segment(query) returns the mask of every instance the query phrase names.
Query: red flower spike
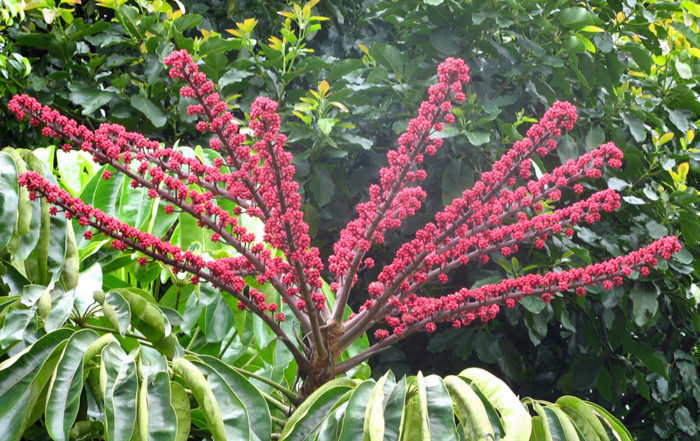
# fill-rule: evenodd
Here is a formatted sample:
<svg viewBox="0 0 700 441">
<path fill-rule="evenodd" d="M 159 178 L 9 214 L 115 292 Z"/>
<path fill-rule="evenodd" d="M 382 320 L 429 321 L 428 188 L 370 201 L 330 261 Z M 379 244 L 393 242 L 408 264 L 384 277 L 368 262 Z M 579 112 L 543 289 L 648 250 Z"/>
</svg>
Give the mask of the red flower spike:
<svg viewBox="0 0 700 441">
<path fill-rule="evenodd" d="M 271 283 L 281 297 L 281 303 L 295 315 L 320 357 L 330 347 L 340 351 L 382 319 L 389 329 L 375 329 L 376 343 L 364 352 L 334 365 L 336 375 L 399 339 L 418 331 L 435 332 L 438 323 L 449 321 L 454 328 L 495 319 L 503 304 L 510 309 L 527 295 L 537 295 L 547 303 L 556 293 L 573 292 L 580 297 L 588 286 L 599 284 L 608 290 L 623 283 L 623 278 L 638 273 L 646 277 L 661 258 L 667 259 L 681 248 L 676 237 L 666 237 L 632 253 L 582 268 L 544 274 L 532 274 L 473 289 L 463 289 L 436 298 L 418 295 L 427 283 L 449 282 L 449 271 L 472 262 L 488 263 L 492 252 L 512 256 L 526 243 L 541 250 L 552 235 L 574 236 L 576 225 L 593 223 L 619 206 L 621 197 L 612 189 L 597 192 L 578 202 L 566 205 L 560 202 L 564 189 L 581 195 L 585 190 L 582 180 L 602 177 L 602 167 L 621 168 L 623 154 L 613 143 L 606 143 L 534 180 L 531 157 L 544 156 L 557 147 L 557 138 L 571 129 L 578 118 L 573 104 L 558 101 L 469 189 L 451 203 L 396 252 L 395 257 L 367 287 L 369 298 L 346 321 L 342 320 L 348 296 L 360 270 L 374 267 L 374 259 L 366 256 L 374 243 L 382 244 L 386 233 L 420 210 L 427 193 L 418 185 L 428 175 L 421 165 L 442 147 L 442 139 L 432 136 L 454 122 L 453 105 L 465 101 L 470 70 L 462 60 L 449 58 L 438 67 L 438 82 L 428 88 L 428 95 L 395 148 L 387 153 L 388 164 L 379 171 L 379 183 L 369 187 L 369 199 L 357 206 L 357 217 L 342 230 L 327 269 L 336 276 L 329 288 L 337 294 L 333 310 L 328 313 L 320 275 L 324 267 L 317 249 L 311 245 L 290 153 L 284 149 L 288 138 L 281 133 L 276 101 L 261 96 L 251 105 L 250 138 L 241 131 L 215 86 L 183 49 L 164 58 L 171 78 L 185 82 L 179 93 L 188 102 L 187 113 L 198 118 L 197 130 L 213 133 L 208 146 L 219 154 L 209 165 L 116 124 L 102 124 L 95 132 L 26 95 L 13 96 L 8 106 L 18 119 L 28 118 L 31 126 L 42 126 L 42 135 L 58 139 L 63 151 L 80 150 L 90 153 L 98 163 L 111 166 L 101 176 L 109 180 L 115 170 L 127 176 L 132 188 L 145 188 L 149 197 L 163 199 L 165 214 L 192 215 L 200 227 L 209 229 L 212 241 L 228 243 L 238 252 L 235 256 L 210 260 L 141 231 L 95 209 L 32 172 L 20 174 L 19 183 L 29 191 L 30 198 L 43 197 L 51 204 L 50 215 L 63 211 L 65 217 L 91 229 L 82 234 L 90 241 L 94 230 L 112 238 L 111 246 L 118 250 L 133 249 L 141 255 L 137 261 L 142 266 L 153 260 L 170 265 L 175 272 L 189 272 L 191 283 L 206 282 L 237 297 L 239 308 L 258 314 L 283 341 L 307 371 L 310 360 L 279 326 L 286 316 L 277 303 L 267 303 L 265 294 L 248 286 L 244 276 L 253 276 L 259 284 Z M 238 222 L 242 213 L 264 221 L 264 234 L 261 243 Z M 321 329 L 332 330 L 332 346 L 325 345 Z M 225 198 L 236 206 L 228 213 L 217 202 Z M 272 248 L 282 251 L 283 257 L 273 257 Z"/>
</svg>

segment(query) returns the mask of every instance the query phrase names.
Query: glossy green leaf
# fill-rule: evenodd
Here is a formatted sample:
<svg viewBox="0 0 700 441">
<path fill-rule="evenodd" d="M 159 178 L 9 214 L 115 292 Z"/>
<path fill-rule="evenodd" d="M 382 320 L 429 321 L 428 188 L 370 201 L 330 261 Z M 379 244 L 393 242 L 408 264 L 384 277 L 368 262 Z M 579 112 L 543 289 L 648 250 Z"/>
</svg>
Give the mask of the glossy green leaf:
<svg viewBox="0 0 700 441">
<path fill-rule="evenodd" d="M 125 178 L 124 174 L 118 173 L 110 168 L 104 168 L 99 170 L 96 176 L 99 178 L 96 183 L 92 200 L 92 205 L 111 217 L 117 215 L 119 197 Z M 101 178 L 103 170 L 111 170 L 112 176 L 107 180 Z"/>
<path fill-rule="evenodd" d="M 633 441 L 633 437 L 626 427 L 614 416 L 600 405 L 587 401 L 586 404 L 594 411 L 604 424 L 608 425 L 614 432 L 619 441 Z"/>
<path fill-rule="evenodd" d="M 129 328 L 131 321 L 131 309 L 128 303 L 120 293 L 114 291 L 110 291 L 104 295 L 104 300 L 102 303 L 103 312 L 104 316 L 123 338 Z"/>
<path fill-rule="evenodd" d="M 326 383 L 311 394 L 295 411 L 289 418 L 282 431 L 280 441 L 297 440 L 301 441 L 305 439 L 310 435 L 317 432 L 328 412 L 338 400 L 347 390 L 356 387 L 355 381 L 345 378 L 339 378 Z"/>
<path fill-rule="evenodd" d="M 590 406 L 585 402 L 573 396 L 561 396 L 555 403 L 570 417 L 585 440 L 598 441 L 608 441 L 608 437 L 602 424 L 595 414 Z"/>
<path fill-rule="evenodd" d="M 4 404 L 0 408 L 0 430 L 6 440 L 11 441 L 19 440 L 25 423 L 41 391 L 49 380 L 51 372 L 44 368 L 52 357 L 53 359 L 48 367 L 53 368 L 57 359 L 50 356 L 70 336 L 71 332 L 65 328 L 46 335 L 14 356 L 0 363 L 0 401 Z"/>
<path fill-rule="evenodd" d="M 198 404 L 200 409 L 204 416 L 208 427 L 215 441 L 226 441 L 227 437 L 227 429 L 223 419 L 222 414 L 215 395 L 205 376 L 193 363 L 184 358 L 177 358 L 172 365 L 173 372 L 185 380 Z"/>
<path fill-rule="evenodd" d="M 140 95 L 131 95 L 130 102 L 133 107 L 144 115 L 154 126 L 158 128 L 162 127 L 166 124 L 168 119 L 161 109 L 149 99 Z"/>
<path fill-rule="evenodd" d="M 573 422 L 567 414 L 556 405 L 551 404 L 547 403 L 547 410 L 552 412 L 558 420 L 560 425 L 566 441 L 580 441 L 579 434 Z"/>
<path fill-rule="evenodd" d="M 440 441 L 457 440 L 457 430 L 455 424 L 454 412 L 452 400 L 442 379 L 436 375 L 430 375 L 424 378 L 424 383 L 426 391 L 426 400 L 428 412 L 428 416 L 431 438 Z"/>
<path fill-rule="evenodd" d="M 366 410 L 376 383 L 374 380 L 366 380 L 358 385 L 354 390 L 348 402 L 343 418 L 340 434 L 338 440 L 341 441 L 351 441 L 363 438 Z"/>
<path fill-rule="evenodd" d="M 28 195 L 30 194 L 27 189 L 23 187 L 19 187 L 16 180 L 12 181 L 8 181 L 3 177 L 3 183 L 10 182 L 10 192 L 13 181 L 18 191 L 17 220 L 16 224 L 17 228 L 15 235 L 20 236 L 24 236 L 30 232 L 30 225 L 32 217 L 32 209 Z M 3 149 L 3 153 L 9 155 L 16 171 L 17 176 L 27 171 L 27 168 L 24 162 L 19 151 L 10 147 Z M 7 172 L 10 179 L 12 172 L 10 168 Z"/>
<path fill-rule="evenodd" d="M 193 360 L 193 364 L 204 374 L 216 400 L 222 415 L 227 439 L 246 440 L 250 439 L 250 428 L 251 422 L 244 405 L 237 395 L 231 387 L 217 370 L 206 364 Z"/>
<path fill-rule="evenodd" d="M 218 295 L 214 302 L 208 305 L 205 310 L 204 325 L 202 328 L 207 342 L 219 342 L 223 341 L 226 335 L 233 326 L 234 320 L 233 312 L 226 301 L 224 300 L 223 295 Z"/>
<path fill-rule="evenodd" d="M 68 339 L 52 377 L 48 394 L 45 413 L 46 428 L 53 440 L 64 441 L 68 439 L 69 433 L 78 413 L 80 402 L 80 397 L 83 384 L 83 359 L 86 349 L 100 336 L 92 330 L 79 330 Z"/>
<path fill-rule="evenodd" d="M 423 441 L 431 441 L 431 431 L 426 387 L 425 384 L 425 379 L 421 372 L 419 371 L 415 378 L 415 383 L 417 390 L 417 405 L 416 407 L 418 416 L 418 420 L 416 426 L 420 427 L 420 431 Z"/>
<path fill-rule="evenodd" d="M 189 397 L 181 383 L 171 382 L 170 386 L 171 390 L 171 403 L 175 412 L 177 420 L 177 428 L 175 441 L 188 441 L 191 422 L 191 413 Z"/>
<path fill-rule="evenodd" d="M 365 437 L 369 437 L 369 441 L 382 441 L 384 438 L 384 395 L 384 386 L 391 371 L 387 371 L 377 382 L 373 389 L 368 401 L 365 412 L 363 429 Z"/>
<path fill-rule="evenodd" d="M 270 411 L 266 401 L 258 389 L 247 379 L 217 358 L 203 355 L 199 358 L 209 366 L 217 371 L 220 376 L 222 377 L 244 405 L 249 418 L 250 424 L 251 440 L 267 440 L 272 429 L 271 424 Z"/>
<path fill-rule="evenodd" d="M 126 354 L 116 342 L 108 344 L 103 350 L 100 372 L 100 380 L 102 392 L 104 397 L 105 431 L 107 441 L 130 441 L 135 428 L 138 381 L 136 373 L 136 365 L 133 354 Z"/>
<path fill-rule="evenodd" d="M 151 214 L 153 206 L 154 200 L 148 197 L 148 189 L 144 187 L 132 188 L 129 184 L 132 180 L 125 180 L 119 204 L 119 214 L 120 220 L 141 229 Z"/>
<path fill-rule="evenodd" d="M 0 250 L 5 248 L 12 237 L 18 218 L 19 192 L 19 186 L 17 182 L 18 174 L 17 168 L 13 159 L 8 153 L 0 152 Z"/>
<path fill-rule="evenodd" d="M 585 26 L 594 24 L 596 19 L 594 14 L 586 8 L 580 7 L 573 7 L 571 8 L 567 8 L 560 11 L 558 16 L 560 21 L 563 26 L 570 27 L 577 29 L 583 28 Z"/>
<path fill-rule="evenodd" d="M 139 403 L 138 408 L 141 437 L 141 441 L 175 441 L 178 432 L 176 423 L 178 420 L 175 405 L 175 397 L 171 393 L 170 377 L 168 372 L 167 361 L 165 357 L 156 351 L 146 347 L 142 347 L 140 357 L 142 376 L 139 388 Z"/>
<path fill-rule="evenodd" d="M 531 403 L 537 415 L 539 426 L 536 430 L 537 435 L 537 439 L 542 439 L 546 441 L 553 441 L 551 426 L 551 423 L 544 408 L 536 401 Z M 565 441 L 559 439 L 557 441 Z"/>
<path fill-rule="evenodd" d="M 372 55 L 380 65 L 393 72 L 397 75 L 402 75 L 404 68 L 403 58 L 400 51 L 394 46 L 381 42 L 377 42 L 372 46 L 371 53 Z"/>
<path fill-rule="evenodd" d="M 524 407 L 513 393 L 504 382 L 486 371 L 476 368 L 470 368 L 461 372 L 459 376 L 466 379 L 476 386 L 498 411 L 501 417 L 503 428 L 505 432 L 504 441 L 527 441 L 531 428 L 531 422 L 530 417 Z"/>
<path fill-rule="evenodd" d="M 447 376 L 444 381 L 447 388 L 451 396 L 457 407 L 459 420 L 464 429 L 464 433 L 471 439 L 476 440 L 483 439 L 494 438 L 494 434 L 485 408 L 480 398 L 466 382 L 457 376 Z"/>
<path fill-rule="evenodd" d="M 406 377 L 402 377 L 389 391 L 385 391 L 384 414 L 384 440 L 389 441 L 397 441 L 401 430 L 404 407 L 406 399 L 407 384 Z"/>
</svg>

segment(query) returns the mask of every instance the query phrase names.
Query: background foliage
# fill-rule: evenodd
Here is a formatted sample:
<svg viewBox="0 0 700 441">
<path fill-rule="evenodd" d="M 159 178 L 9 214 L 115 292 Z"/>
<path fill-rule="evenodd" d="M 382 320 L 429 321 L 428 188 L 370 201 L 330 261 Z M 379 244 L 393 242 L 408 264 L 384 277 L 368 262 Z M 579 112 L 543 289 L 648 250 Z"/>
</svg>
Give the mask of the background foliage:
<svg viewBox="0 0 700 441">
<path fill-rule="evenodd" d="M 556 297 L 548 305 L 534 299 L 479 328 L 443 329 L 390 349 L 370 362 L 375 379 L 390 368 L 398 375 L 421 371 L 448 376 L 468 366 L 482 366 L 506 379 L 517 395 L 549 398 L 572 393 L 602 404 L 625 422 L 637 439 L 694 439 L 698 432 L 700 382 L 697 378 L 700 288 L 697 284 L 700 231 L 698 200 L 700 155 L 694 141 L 699 111 L 700 43 L 698 39 L 699 4 L 694 2 L 576 1 L 555 0 L 486 2 L 440 1 L 323 1 L 313 9 L 319 20 L 296 14 L 284 1 L 232 1 L 164 2 L 110 0 L 74 2 L 35 1 L 27 11 L 3 1 L 0 61 L 0 95 L 6 100 L 14 93 L 25 91 L 67 113 L 81 112 L 80 119 L 93 127 L 106 117 L 211 161 L 173 85 L 162 72 L 162 58 L 174 49 L 186 48 L 204 59 L 203 70 L 219 84 L 243 121 L 254 97 L 261 92 L 281 101 L 284 133 L 289 133 L 298 175 L 306 196 L 305 216 L 319 245 L 327 255 L 340 227 L 348 221 L 369 177 L 375 177 L 387 151 L 415 111 L 439 61 L 448 56 L 462 56 L 472 68 L 472 81 L 454 129 L 444 132 L 446 146 L 428 165 L 430 205 L 405 227 L 407 235 L 466 187 L 555 99 L 569 100 L 579 108 L 580 124 L 557 150 L 562 162 L 611 139 L 625 152 L 625 166 L 607 177 L 610 185 L 624 194 L 622 209 L 590 229 L 580 228 L 574 239 L 558 239 L 542 252 L 524 249 L 511 260 L 494 257 L 495 263 L 453 276 L 446 288 L 477 285 L 546 268 L 566 268 L 620 254 L 669 233 L 681 236 L 686 248 L 652 277 L 580 299 Z M 104 299 L 113 309 L 122 345 L 136 344 L 125 330 L 127 296 L 141 294 L 159 311 L 165 340 L 171 326 L 179 326 L 185 337 L 172 350 L 209 354 L 278 382 L 295 383 L 293 364 L 260 323 L 205 287 L 197 291 L 155 263 L 140 267 L 99 240 L 85 241 L 77 224 L 71 229 L 45 215 L 47 208 L 18 191 L 18 223 L 0 227 L 4 291 L 0 301 L 4 323 L 22 323 L 17 329 L 4 326 L 0 332 L 0 347 L 9 356 L 67 321 L 98 328 L 113 325 L 91 315 L 78 294 L 92 289 L 127 290 Z M 219 247 L 187 226 L 187 217 L 165 216 L 122 180 L 100 181 L 101 170 L 83 154 L 65 154 L 11 118 L 3 105 L 0 109 L 0 141 L 14 148 L 0 154 L 4 185 L 12 186 L 11 173 L 25 166 L 52 176 L 75 195 L 159 235 L 169 234 L 179 245 L 201 247 L 214 255 Z M 388 237 L 386 248 L 373 251 L 379 265 L 404 238 L 400 232 Z M 157 383 L 160 364 L 144 350 L 138 359 L 119 362 L 151 365 Z M 85 345 L 93 336 L 86 331 L 64 344 Z M 363 366 L 353 375 L 366 380 L 370 368 Z M 266 393 L 273 391 L 262 383 L 254 383 Z M 79 293 L 68 302 L 64 293 Z"/>
</svg>

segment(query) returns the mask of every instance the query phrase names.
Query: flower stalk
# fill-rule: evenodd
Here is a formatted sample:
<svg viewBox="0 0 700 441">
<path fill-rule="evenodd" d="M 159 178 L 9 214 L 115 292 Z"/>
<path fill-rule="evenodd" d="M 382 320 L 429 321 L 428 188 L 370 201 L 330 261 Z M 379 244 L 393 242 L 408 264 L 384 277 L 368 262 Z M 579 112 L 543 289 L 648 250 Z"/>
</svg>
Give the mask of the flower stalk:
<svg viewBox="0 0 700 441">
<path fill-rule="evenodd" d="M 449 58 L 438 67 L 438 81 L 428 89 L 428 98 L 387 156 L 388 165 L 380 170 L 380 183 L 369 186 L 369 199 L 357 205 L 357 216 L 342 230 L 326 268 L 304 222 L 298 183 L 277 109 L 279 103 L 261 96 L 252 104 L 248 131 L 242 131 L 214 86 L 186 51 L 176 51 L 164 59 L 172 79 L 185 82 L 179 95 L 191 101 L 186 113 L 199 116 L 197 130 L 212 134 L 208 147 L 216 153 L 209 164 L 113 124 L 103 124 L 93 131 L 26 95 L 15 95 L 8 106 L 18 119 L 28 118 L 32 126 L 42 126 L 43 135 L 62 140 L 64 150 L 78 149 L 91 153 L 97 162 L 108 165 L 101 178 L 110 180 L 113 172 L 125 174 L 133 188 L 144 188 L 150 198 L 167 201 L 163 211 L 193 217 L 201 227 L 210 231 L 212 242 L 222 241 L 236 251 L 231 257 L 212 258 L 177 246 L 101 212 L 31 171 L 20 175 L 19 182 L 33 198 L 42 197 L 52 204 L 50 213 L 75 220 L 84 227 L 87 240 L 97 231 L 111 238 L 114 249 L 140 252 L 139 265 L 158 260 L 178 272 L 190 273 L 192 283 L 206 283 L 236 298 L 239 308 L 259 316 L 293 355 L 303 381 L 300 396 L 306 396 L 319 386 L 411 334 L 424 331 L 434 332 L 443 321 L 457 328 L 494 319 L 503 306 L 511 308 L 526 296 L 536 295 L 546 302 L 559 293 L 571 292 L 583 296 L 587 287 L 600 284 L 608 291 L 633 274 L 647 275 L 660 259 L 668 259 L 682 248 L 676 237 L 668 236 L 629 254 L 580 268 L 524 276 L 473 289 L 462 289 L 436 297 L 421 294 L 426 285 L 447 282 L 452 271 L 468 264 L 489 262 L 491 254 L 513 255 L 524 245 L 542 249 L 554 235 L 574 236 L 577 225 L 594 223 L 620 206 L 620 195 L 612 189 L 597 192 L 576 203 L 561 204 L 562 192 L 584 193 L 583 181 L 601 178 L 604 167 L 621 168 L 624 154 L 610 142 L 533 180 L 532 156 L 545 156 L 557 147 L 557 138 L 572 129 L 578 117 L 574 105 L 557 101 L 471 188 L 466 190 L 398 249 L 395 256 L 369 284 L 364 304 L 344 321 L 347 303 L 358 281 L 360 269 L 373 267 L 372 246 L 384 243 L 385 234 L 421 209 L 426 193 L 419 184 L 427 175 L 421 164 L 442 146 L 442 139 L 433 135 L 456 121 L 452 109 L 467 98 L 464 89 L 470 80 L 468 67 L 462 60 Z M 373 329 L 374 343 L 367 349 L 339 363 L 343 352 L 357 339 Z M 241 214 L 264 222 L 262 241 L 241 224 Z M 252 276 L 259 285 L 271 285 L 281 301 L 270 300 L 245 280 Z M 299 335 L 282 329 L 286 309 L 302 327 Z M 323 292 L 323 271 L 330 276 L 331 300 Z"/>
</svg>

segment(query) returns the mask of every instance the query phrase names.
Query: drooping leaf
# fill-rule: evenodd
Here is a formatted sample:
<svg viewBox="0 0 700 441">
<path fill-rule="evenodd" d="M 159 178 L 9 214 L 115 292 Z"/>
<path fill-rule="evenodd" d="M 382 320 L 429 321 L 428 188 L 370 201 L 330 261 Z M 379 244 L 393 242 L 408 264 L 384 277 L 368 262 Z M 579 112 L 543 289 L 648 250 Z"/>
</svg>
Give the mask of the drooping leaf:
<svg viewBox="0 0 700 441">
<path fill-rule="evenodd" d="M 475 440 L 482 439 L 494 438 L 494 434 L 485 408 L 479 397 L 469 385 L 463 380 L 456 376 L 447 376 L 444 381 L 447 388 L 454 402 L 456 403 L 460 422 L 464 429 L 465 434 Z"/>
<path fill-rule="evenodd" d="M 215 441 L 225 441 L 227 437 L 226 427 L 215 395 L 207 380 L 200 370 L 191 362 L 184 358 L 177 358 L 173 363 L 172 367 L 174 372 L 179 376 L 185 380 L 193 394 L 205 419 L 212 436 Z"/>
<path fill-rule="evenodd" d="M 142 347 L 140 361 L 142 365 L 142 377 L 139 388 L 139 402 L 138 406 L 141 441 L 175 441 L 178 431 L 178 419 L 175 407 L 177 398 L 171 392 L 171 385 L 167 365 L 167 360 L 163 355 L 148 347 Z"/>
<path fill-rule="evenodd" d="M 339 378 L 326 383 L 311 394 L 295 411 L 288 419 L 281 433 L 280 441 L 304 440 L 310 435 L 316 432 L 329 411 L 340 397 L 347 391 L 356 386 L 355 381 L 345 378 Z"/>
<path fill-rule="evenodd" d="M 203 355 L 199 358 L 212 368 L 216 370 L 236 394 L 245 407 L 250 423 L 250 430 L 252 439 L 266 440 L 271 432 L 271 424 L 270 411 L 267 403 L 258 389 L 247 379 L 217 358 Z"/>
<path fill-rule="evenodd" d="M 3 437 L 9 441 L 15 441 L 20 439 L 26 421 L 41 391 L 50 378 L 51 373 L 42 368 L 49 362 L 51 354 L 70 336 L 71 330 L 61 329 L 44 336 L 14 356 L 0 363 L 0 400 L 3 404 L 0 408 L 0 429 Z M 53 358 L 50 368 L 54 366 L 57 358 Z"/>
<path fill-rule="evenodd" d="M 531 430 L 531 419 L 524 407 L 506 384 L 501 380 L 486 371 L 476 368 L 470 368 L 461 372 L 459 376 L 469 381 L 477 387 L 494 407 L 499 412 L 505 433 L 503 440 L 512 441 L 527 441 Z"/>
<path fill-rule="evenodd" d="M 0 152 L 0 250 L 6 247 L 12 237 L 18 219 L 19 193 L 19 187 L 17 182 L 18 172 L 14 161 L 10 155 L 4 152 Z"/>
<path fill-rule="evenodd" d="M 112 342 L 103 349 L 100 371 L 100 382 L 104 398 L 105 420 L 105 434 L 108 441 L 130 441 L 136 425 L 136 410 L 138 382 L 134 355 L 125 353 L 118 343 Z"/>
<path fill-rule="evenodd" d="M 366 380 L 355 388 L 349 400 L 342 420 L 340 433 L 338 441 L 349 441 L 363 438 L 366 410 L 376 383 L 374 380 Z"/>
<path fill-rule="evenodd" d="M 69 433 L 78 413 L 80 402 L 80 397 L 83 384 L 83 359 L 86 349 L 100 336 L 92 330 L 80 330 L 73 334 L 68 340 L 64 348 L 52 377 L 47 398 L 45 418 L 47 431 L 55 441 L 64 441 L 68 439 Z"/>
</svg>

